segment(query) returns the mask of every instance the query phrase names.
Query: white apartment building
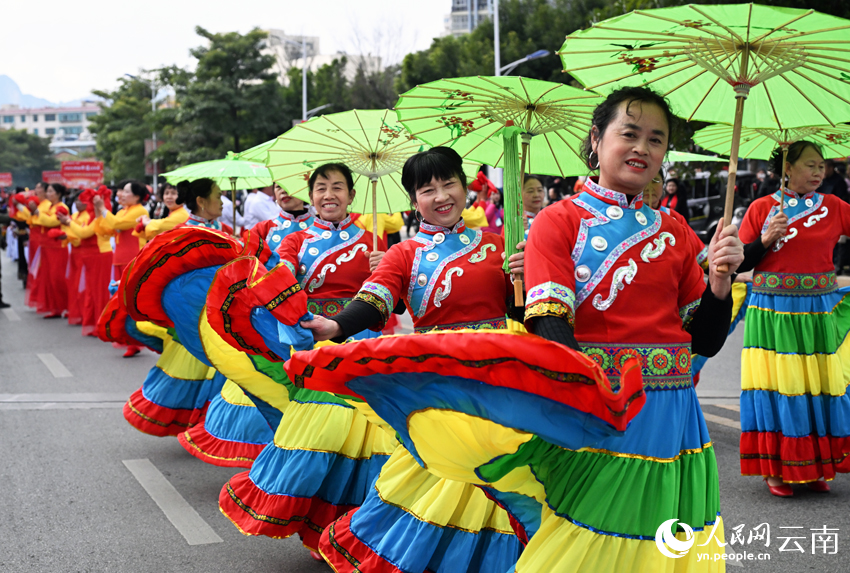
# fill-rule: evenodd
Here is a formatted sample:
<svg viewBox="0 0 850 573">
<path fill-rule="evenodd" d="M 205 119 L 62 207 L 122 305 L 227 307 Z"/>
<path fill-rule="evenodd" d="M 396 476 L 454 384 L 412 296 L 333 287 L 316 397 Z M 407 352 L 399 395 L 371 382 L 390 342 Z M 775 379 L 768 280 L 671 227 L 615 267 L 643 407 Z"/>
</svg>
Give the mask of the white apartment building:
<svg viewBox="0 0 850 573">
<path fill-rule="evenodd" d="M 352 81 L 361 67 L 368 74 L 382 69 L 381 58 L 369 55 L 363 55 L 339 53 L 335 54 L 320 54 L 319 37 L 313 36 L 287 35 L 281 29 L 269 29 L 265 31 L 269 34 L 264 52 L 273 55 L 276 60 L 272 70 L 278 75 L 280 83 L 285 86 L 289 86 L 289 78 L 287 72 L 292 68 L 302 69 L 304 65 L 304 58 L 302 54 L 302 45 L 306 46 L 306 54 L 307 70 L 315 72 L 324 65 L 332 63 L 336 59 L 340 59 L 344 56 L 347 62 L 343 73 L 347 80 Z"/>
<path fill-rule="evenodd" d="M 444 21 L 444 36 L 450 35 L 459 36 L 470 32 L 486 19 L 492 18 L 493 14 L 492 0 L 451 0 L 451 13 L 445 16 Z"/>
<path fill-rule="evenodd" d="M 88 133 L 88 128 L 91 118 L 99 113 L 99 107 L 96 103 L 84 101 L 80 107 L 64 107 L 24 108 L 11 104 L 0 106 L 0 128 L 5 130 L 12 129 L 25 130 L 29 133 L 47 138 L 65 141 L 74 141 L 80 139 L 81 134 Z"/>
</svg>

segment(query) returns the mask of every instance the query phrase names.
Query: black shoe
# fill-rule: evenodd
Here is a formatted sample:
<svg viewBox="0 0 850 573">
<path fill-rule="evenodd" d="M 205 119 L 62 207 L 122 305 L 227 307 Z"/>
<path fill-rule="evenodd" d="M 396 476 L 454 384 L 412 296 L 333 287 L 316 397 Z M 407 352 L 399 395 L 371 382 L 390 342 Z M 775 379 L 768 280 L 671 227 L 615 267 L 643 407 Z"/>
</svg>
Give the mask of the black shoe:
<svg viewBox="0 0 850 573">
<path fill-rule="evenodd" d="M 0 301 L 0 309 L 10 308 L 11 306 L 11 305 L 2 301 Z"/>
</svg>

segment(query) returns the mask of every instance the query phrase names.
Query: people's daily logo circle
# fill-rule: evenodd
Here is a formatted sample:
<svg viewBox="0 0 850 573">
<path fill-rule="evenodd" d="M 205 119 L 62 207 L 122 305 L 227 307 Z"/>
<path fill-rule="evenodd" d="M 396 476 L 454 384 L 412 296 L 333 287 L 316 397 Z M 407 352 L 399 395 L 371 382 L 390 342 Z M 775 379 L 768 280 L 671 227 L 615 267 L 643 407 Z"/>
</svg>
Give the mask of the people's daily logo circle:
<svg viewBox="0 0 850 573">
<path fill-rule="evenodd" d="M 669 519 L 661 524 L 656 532 L 655 541 L 658 550 L 664 555 L 671 558 L 679 558 L 685 556 L 689 550 L 695 543 L 695 539 L 693 529 L 684 522 L 680 522 L 679 526 L 684 530 L 686 538 L 683 540 L 676 538 L 675 533 L 677 519 Z"/>
</svg>

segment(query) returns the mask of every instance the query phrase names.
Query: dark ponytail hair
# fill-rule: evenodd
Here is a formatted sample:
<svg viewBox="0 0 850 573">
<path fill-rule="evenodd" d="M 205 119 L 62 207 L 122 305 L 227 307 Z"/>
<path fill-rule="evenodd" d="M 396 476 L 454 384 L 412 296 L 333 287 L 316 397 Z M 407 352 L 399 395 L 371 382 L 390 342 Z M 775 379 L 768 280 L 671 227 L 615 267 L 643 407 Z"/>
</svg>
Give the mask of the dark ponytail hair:
<svg viewBox="0 0 850 573">
<path fill-rule="evenodd" d="M 807 147 L 812 147 L 823 159 L 823 153 L 821 147 L 817 144 L 811 141 L 801 140 L 793 143 L 789 147 L 786 159 L 788 163 L 793 164 L 798 160 Z M 781 148 L 777 147 L 772 155 L 771 162 L 775 173 L 780 177 L 786 177 L 783 161 L 783 154 Z"/>
<path fill-rule="evenodd" d="M 647 87 L 631 86 L 621 88 L 609 94 L 605 100 L 595 108 L 592 117 L 592 126 L 598 130 L 598 140 L 601 140 L 609 124 L 616 116 L 621 103 L 626 102 L 626 113 L 631 115 L 630 108 L 633 103 L 648 103 L 658 106 L 665 114 L 668 126 L 668 142 L 672 137 L 672 133 L 674 116 L 666 99 L 661 95 Z M 581 156 L 592 171 L 598 168 L 598 157 L 596 167 L 591 166 L 590 159 L 593 150 L 592 145 L 592 127 L 582 144 Z"/>
<path fill-rule="evenodd" d="M 45 191 L 48 187 L 52 187 L 57 194 L 62 198 L 66 196 L 68 192 L 67 187 L 60 183 L 51 183 L 45 187 Z"/>
<path fill-rule="evenodd" d="M 184 200 L 184 205 L 189 209 L 191 213 L 196 214 L 198 206 L 197 201 L 198 198 L 209 198 L 212 192 L 212 188 L 215 183 L 212 179 L 206 178 L 201 178 L 192 181 L 184 180 L 178 183 L 176 187 L 179 193 Z"/>
</svg>

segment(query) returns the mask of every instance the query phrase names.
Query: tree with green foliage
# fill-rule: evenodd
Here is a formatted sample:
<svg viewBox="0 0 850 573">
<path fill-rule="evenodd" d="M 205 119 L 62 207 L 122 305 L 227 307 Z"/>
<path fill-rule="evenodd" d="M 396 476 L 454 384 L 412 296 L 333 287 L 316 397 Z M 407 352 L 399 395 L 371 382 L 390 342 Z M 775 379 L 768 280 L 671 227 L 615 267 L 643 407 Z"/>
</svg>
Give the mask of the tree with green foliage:
<svg viewBox="0 0 850 573">
<path fill-rule="evenodd" d="M 34 187 L 36 183 L 42 179 L 42 171 L 58 169 L 59 164 L 49 147 L 49 140 L 36 135 L 29 134 L 24 130 L 0 130 L 0 171 L 13 173 L 13 185 L 18 186 Z"/>
<path fill-rule="evenodd" d="M 114 91 L 94 90 L 93 93 L 103 99 L 100 104 L 101 112 L 91 119 L 90 130 L 96 137 L 97 155 L 104 163 L 106 181 L 131 178 L 142 179 L 144 172 L 144 140 L 151 138 L 154 119 L 150 101 L 151 90 L 149 85 L 138 78 L 119 78 L 119 85 Z"/>
<path fill-rule="evenodd" d="M 220 158 L 228 151 L 238 152 L 277 136 L 287 128 L 279 85 L 272 71 L 274 57 L 262 52 L 268 34 L 256 28 L 244 35 L 235 32 L 225 33 L 211 33 L 198 25 L 195 32 L 209 43 L 190 51 L 197 60 L 194 74 L 173 74 L 170 78 L 176 91 L 177 109 L 172 145 L 177 151 L 177 161 L 181 164 Z"/>
</svg>

